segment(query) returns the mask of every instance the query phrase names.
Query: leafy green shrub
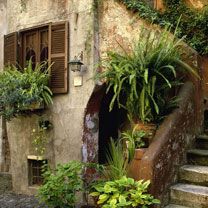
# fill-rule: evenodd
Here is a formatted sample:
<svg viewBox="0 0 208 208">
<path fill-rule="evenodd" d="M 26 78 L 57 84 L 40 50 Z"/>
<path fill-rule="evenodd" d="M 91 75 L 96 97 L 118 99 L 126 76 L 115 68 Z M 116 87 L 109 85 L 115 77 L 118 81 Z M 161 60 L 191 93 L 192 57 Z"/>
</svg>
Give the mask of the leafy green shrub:
<svg viewBox="0 0 208 208">
<path fill-rule="evenodd" d="M 13 66 L 8 66 L 0 75 L 0 115 L 4 116 L 8 120 L 14 117 L 19 115 L 27 109 L 34 103 L 44 103 L 47 105 L 52 104 L 52 93 L 48 86 L 49 76 L 48 71 L 50 67 L 46 70 L 47 64 L 46 62 L 37 64 L 33 71 L 32 66 L 31 60 L 27 67 L 22 70 L 23 71 L 18 70 Z"/>
<path fill-rule="evenodd" d="M 83 184 L 81 175 L 82 167 L 82 163 L 76 161 L 72 161 L 68 163 L 63 165 L 58 165 L 57 169 L 54 172 L 49 169 L 47 170 L 43 173 L 44 179 L 44 184 L 39 188 L 38 195 L 39 199 L 43 202 L 50 207 L 57 207 L 61 208 L 68 207 L 74 207 L 74 205 L 76 201 L 76 193 L 77 191 L 81 191 L 82 189 Z"/>
<path fill-rule="evenodd" d="M 125 177 L 123 177 L 117 180 L 108 181 L 104 182 L 101 182 L 94 186 L 94 190 L 90 195 L 98 199 L 96 204 L 100 206 L 98 207 L 107 208 L 114 208 L 123 207 L 127 208 L 134 207 L 138 207 L 146 208 L 153 204 L 157 204 L 160 202 L 159 201 L 149 194 L 146 193 L 149 185 L 151 183 L 148 181 L 145 182 L 141 181 L 134 181 L 134 179 Z"/>
</svg>

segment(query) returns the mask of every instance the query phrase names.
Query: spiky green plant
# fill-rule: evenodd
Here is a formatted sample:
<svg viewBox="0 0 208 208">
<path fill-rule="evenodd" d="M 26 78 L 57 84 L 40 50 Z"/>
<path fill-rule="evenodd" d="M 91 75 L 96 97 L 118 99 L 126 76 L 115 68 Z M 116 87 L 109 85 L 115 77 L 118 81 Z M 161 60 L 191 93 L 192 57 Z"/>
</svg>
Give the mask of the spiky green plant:
<svg viewBox="0 0 208 208">
<path fill-rule="evenodd" d="M 122 143 L 118 142 L 116 142 L 111 138 L 109 146 L 109 151 L 108 149 L 106 157 L 107 159 L 107 164 L 106 168 L 104 172 L 104 176 L 108 179 L 118 179 L 127 174 L 128 163 L 128 159 L 125 154 L 124 147 L 123 149 Z"/>
<path fill-rule="evenodd" d="M 103 71 L 96 74 L 94 79 L 102 80 L 106 80 L 107 86 L 107 92 L 111 89 L 113 90 L 114 94 L 110 104 L 109 109 L 111 111 L 116 101 L 119 107 L 122 107 L 126 109 L 131 118 L 135 119 L 139 119 L 143 122 L 148 122 L 155 121 L 162 113 L 170 100 L 166 99 L 169 90 L 174 86 L 182 84 L 176 78 L 178 72 L 181 71 L 185 74 L 187 73 L 191 73 L 198 76 L 195 70 L 183 61 L 182 60 L 181 56 L 183 52 L 181 47 L 183 39 L 177 39 L 175 36 L 176 32 L 172 37 L 170 34 L 170 28 L 168 28 L 162 32 L 143 30 L 141 32 L 138 40 L 131 52 L 123 51 L 123 53 L 113 52 L 108 52 L 108 58 L 102 62 Z M 122 98 L 124 94 L 125 98 Z"/>
</svg>

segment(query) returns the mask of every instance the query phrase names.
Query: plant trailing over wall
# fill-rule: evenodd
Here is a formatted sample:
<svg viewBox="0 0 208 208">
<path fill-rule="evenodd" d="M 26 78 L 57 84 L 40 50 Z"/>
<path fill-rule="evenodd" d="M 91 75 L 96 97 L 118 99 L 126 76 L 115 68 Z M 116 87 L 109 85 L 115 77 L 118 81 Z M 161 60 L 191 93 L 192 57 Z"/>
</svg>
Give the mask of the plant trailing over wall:
<svg viewBox="0 0 208 208">
<path fill-rule="evenodd" d="M 35 151 L 38 157 L 39 156 L 44 156 L 46 149 L 46 145 L 47 145 L 49 141 L 48 140 L 48 129 L 49 131 L 52 127 L 52 124 L 47 120 L 40 119 L 38 127 L 33 129 L 31 135 L 33 139 L 32 143 Z"/>
<path fill-rule="evenodd" d="M 198 52 L 203 55 L 208 53 L 208 37 L 207 39 L 208 31 L 208 10 L 205 6 L 201 11 L 192 9 L 187 6 L 183 0 L 164 0 L 165 8 L 166 6 L 165 12 L 161 13 L 151 7 L 143 0 L 116 0 L 126 5 L 127 8 L 133 11 L 138 13 L 140 17 L 152 23 L 159 24 L 160 26 L 171 25 L 173 32 L 177 26 L 179 16 L 180 18 L 180 23 L 178 26 L 178 31 L 177 36 L 180 38 L 185 36 L 185 41 Z"/>
<path fill-rule="evenodd" d="M 117 180 L 113 180 L 99 183 L 98 184 L 94 186 L 94 190 L 90 195 L 94 197 L 99 198 L 98 199 L 97 203 L 98 207 L 109 208 L 116 208 L 123 207 L 127 208 L 134 207 L 139 207 L 146 208 L 153 204 L 159 204 L 160 202 L 151 195 L 146 193 L 149 185 L 151 183 L 148 181 L 145 182 L 141 181 L 134 181 L 134 179 L 125 177 L 123 177 Z"/>
<path fill-rule="evenodd" d="M 43 103 L 47 105 L 52 104 L 52 93 L 48 86 L 49 76 L 48 72 L 51 67 L 47 67 L 47 63 L 45 62 L 36 65 L 35 69 L 33 71 L 31 61 L 26 65 L 28 66 L 21 71 L 16 68 L 17 67 L 11 66 L 7 67 L 0 75 L 0 113 L 5 119 L 9 120 L 12 118 L 24 113 L 27 109 L 32 109 L 34 104 L 39 103 L 39 104 Z"/>
</svg>

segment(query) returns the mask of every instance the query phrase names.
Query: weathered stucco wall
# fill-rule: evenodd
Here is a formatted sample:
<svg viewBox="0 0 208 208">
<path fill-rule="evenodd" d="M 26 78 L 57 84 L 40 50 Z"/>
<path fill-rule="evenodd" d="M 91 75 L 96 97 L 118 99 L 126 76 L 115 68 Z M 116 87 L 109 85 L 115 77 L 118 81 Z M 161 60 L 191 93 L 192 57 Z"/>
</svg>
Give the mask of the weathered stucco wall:
<svg viewBox="0 0 208 208">
<path fill-rule="evenodd" d="M 69 81 L 70 85 L 68 94 L 54 96 L 54 104 L 45 112 L 46 116 L 54 126 L 50 138 L 51 143 L 49 148 L 51 153 L 48 157 L 53 166 L 59 163 L 63 163 L 74 159 L 81 160 L 82 156 L 82 149 L 83 119 L 86 106 L 94 85 L 92 80 L 88 81 L 92 76 L 94 68 L 94 27 L 93 23 L 94 19 L 93 0 L 87 0 L 84 1 L 80 0 L 75 1 L 71 0 L 43 0 L 34 0 L 30 1 L 26 0 L 23 1 L 9 0 L 7 2 L 7 14 L 8 33 L 34 26 L 40 25 L 44 23 L 64 21 L 69 21 L 70 29 L 69 46 L 70 44 L 69 55 L 69 60 L 73 59 L 75 55 L 83 51 L 84 55 L 84 63 L 88 70 L 83 75 L 83 85 L 79 87 L 74 87 L 73 82 L 75 73 L 69 71 Z M 31 131 L 37 124 L 38 116 L 32 115 L 28 118 L 22 117 L 13 120 L 7 124 L 11 153 L 11 170 L 13 174 L 13 180 L 14 190 L 19 193 L 33 193 L 33 190 L 28 189 L 27 162 L 27 155 L 33 154 L 31 143 Z M 25 172 L 25 176 L 21 174 Z"/>
<path fill-rule="evenodd" d="M 134 15 L 134 14 L 127 10 L 125 6 L 112 0 L 105 0 L 107 1 L 103 1 L 103 3 L 100 8 L 99 16 L 100 20 L 99 25 L 100 23 L 100 49 L 101 57 L 105 56 L 105 52 L 108 50 L 122 50 L 119 44 L 127 50 L 132 46 L 132 42 L 133 44 L 138 38 L 142 25 L 144 25 L 144 21 L 140 20 L 138 15 Z"/>
<path fill-rule="evenodd" d="M 188 5 L 197 9 L 201 9 L 206 6 L 208 5 L 208 1 L 206 0 L 185 0 L 185 1 Z"/>
<path fill-rule="evenodd" d="M 6 0 L 0 0 L 0 72 L 3 68 L 3 47 L 4 41 L 3 43 L 3 38 L 7 31 L 6 16 Z M 1 170 L 4 159 L 3 150 L 3 145 L 2 124 L 2 120 L 0 117 L 0 168 Z"/>
<path fill-rule="evenodd" d="M 3 67 L 3 37 L 6 33 L 7 31 L 6 16 L 6 0 L 0 0 L 0 71 Z"/>
</svg>

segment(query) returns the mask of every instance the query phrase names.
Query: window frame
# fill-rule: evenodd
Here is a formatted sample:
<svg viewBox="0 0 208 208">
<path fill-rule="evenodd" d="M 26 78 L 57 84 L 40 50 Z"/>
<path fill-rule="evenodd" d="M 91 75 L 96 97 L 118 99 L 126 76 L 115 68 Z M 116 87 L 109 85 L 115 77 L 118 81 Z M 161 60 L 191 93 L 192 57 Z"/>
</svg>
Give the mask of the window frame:
<svg viewBox="0 0 208 208">
<path fill-rule="evenodd" d="M 20 30 L 17 32 L 8 34 L 4 36 L 4 54 L 6 57 L 6 51 L 10 51 L 6 47 L 6 38 L 14 34 L 14 40 L 17 41 L 13 43 L 14 47 L 9 47 L 13 50 L 14 54 L 14 56 L 11 51 L 10 53 L 10 57 L 7 53 L 7 57 L 3 59 L 6 66 L 6 64 L 11 64 L 24 67 L 26 63 L 25 62 L 25 42 L 24 38 L 25 34 L 29 33 L 38 32 L 37 39 L 37 48 L 38 54 L 35 56 L 37 57 L 36 62 L 40 62 L 40 47 L 41 43 L 40 36 L 40 32 L 46 30 L 48 31 L 48 59 L 49 65 L 54 62 L 53 61 L 53 57 L 54 59 L 52 52 L 52 29 L 55 28 L 62 28 L 62 35 L 64 33 L 64 37 L 63 35 L 61 36 L 64 38 L 60 38 L 62 46 L 64 50 L 63 54 L 62 55 L 62 61 L 61 59 L 62 64 L 53 64 L 50 72 L 51 76 L 50 83 L 50 87 L 53 93 L 56 94 L 64 94 L 68 93 L 69 89 L 69 69 L 68 65 L 69 49 L 69 23 L 66 21 L 60 21 L 60 22 L 44 24 Z M 11 53 L 13 56 L 11 57 L 15 60 L 10 60 Z M 55 74 L 52 72 L 56 71 L 56 73 Z M 60 54 L 57 56 L 60 57 Z M 56 43 L 59 44 L 61 43 Z"/>
<path fill-rule="evenodd" d="M 39 186 L 43 184 L 42 167 L 44 164 L 48 164 L 48 161 L 45 159 L 28 159 L 28 185 L 31 186 Z M 34 170 L 36 170 L 36 175 L 34 174 Z M 38 164 L 38 163 L 42 163 L 43 164 Z M 35 181 L 36 179 L 37 181 L 37 182 Z M 37 164 L 34 164 L 35 163 Z"/>
</svg>

